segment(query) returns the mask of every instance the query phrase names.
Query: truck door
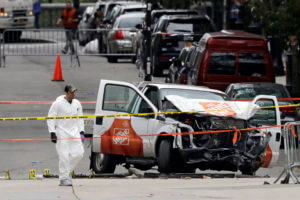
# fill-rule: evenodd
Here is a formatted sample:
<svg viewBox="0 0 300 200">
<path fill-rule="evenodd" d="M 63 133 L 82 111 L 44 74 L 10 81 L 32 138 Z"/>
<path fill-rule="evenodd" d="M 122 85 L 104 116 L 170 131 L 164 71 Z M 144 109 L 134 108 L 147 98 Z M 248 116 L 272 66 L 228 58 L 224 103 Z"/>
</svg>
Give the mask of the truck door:
<svg viewBox="0 0 300 200">
<path fill-rule="evenodd" d="M 254 124 L 259 127 L 270 127 L 272 128 L 268 128 L 259 130 L 261 132 L 265 134 L 271 134 L 271 137 L 268 145 L 266 149 L 265 155 L 263 158 L 264 162 L 265 163 L 261 166 L 266 168 L 271 166 L 275 164 L 277 161 L 279 156 L 279 152 L 281 139 L 281 127 L 274 127 L 281 124 L 279 107 L 277 99 L 275 96 L 262 95 L 258 95 L 253 101 L 253 102 L 261 107 L 251 119 L 249 123 Z"/>
<path fill-rule="evenodd" d="M 140 135 L 146 135 L 148 126 L 148 117 L 140 115 L 136 116 L 123 116 L 97 117 L 94 127 L 93 138 L 93 152 L 100 152 L 106 154 L 116 154 L 134 156 L 144 156 L 144 138 Z M 96 107 L 96 115 L 112 115 L 116 114 L 145 113 L 157 112 L 156 108 L 151 103 L 134 85 L 125 82 L 105 80 L 101 80 L 100 83 Z"/>
</svg>

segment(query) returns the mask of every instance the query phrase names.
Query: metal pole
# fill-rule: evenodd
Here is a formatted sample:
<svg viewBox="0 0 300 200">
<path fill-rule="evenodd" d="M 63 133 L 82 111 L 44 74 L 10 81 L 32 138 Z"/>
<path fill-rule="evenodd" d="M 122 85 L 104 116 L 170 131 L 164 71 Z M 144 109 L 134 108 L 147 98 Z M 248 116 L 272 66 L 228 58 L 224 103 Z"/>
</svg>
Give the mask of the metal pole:
<svg viewBox="0 0 300 200">
<path fill-rule="evenodd" d="M 146 16 L 146 26 L 144 30 L 145 42 L 145 49 L 144 54 L 143 63 L 145 74 L 144 81 L 151 81 L 152 79 L 152 68 L 150 60 L 151 52 L 150 53 L 151 45 L 151 29 L 150 31 L 151 23 L 151 6 L 149 2 L 149 0 L 147 0 L 146 3 L 147 7 Z"/>
<path fill-rule="evenodd" d="M 223 0 L 223 29 L 225 30 L 226 29 L 227 15 L 227 1 L 225 0 Z"/>
</svg>

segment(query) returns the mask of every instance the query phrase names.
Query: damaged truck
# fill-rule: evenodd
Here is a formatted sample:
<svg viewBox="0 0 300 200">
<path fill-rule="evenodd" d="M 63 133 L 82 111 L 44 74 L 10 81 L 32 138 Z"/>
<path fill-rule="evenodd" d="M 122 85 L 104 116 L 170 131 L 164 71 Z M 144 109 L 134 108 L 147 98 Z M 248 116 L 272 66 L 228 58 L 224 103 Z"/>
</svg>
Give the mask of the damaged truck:
<svg viewBox="0 0 300 200">
<path fill-rule="evenodd" d="M 114 173 L 116 166 L 122 164 L 126 167 L 133 167 L 143 170 L 147 170 L 157 166 L 158 171 L 162 173 L 193 173 L 196 169 L 205 170 L 217 170 L 240 171 L 244 174 L 252 174 L 261 167 L 270 167 L 278 160 L 281 136 L 280 119 L 280 114 L 276 97 L 265 95 L 261 95 L 248 102 L 231 101 L 225 93 L 205 87 L 169 84 L 147 83 L 137 86 L 126 82 L 107 80 L 101 80 L 98 93 L 95 115 L 101 115 L 96 118 L 93 130 L 92 150 L 90 167 L 97 173 Z M 267 102 L 268 107 L 260 107 Z"/>
</svg>

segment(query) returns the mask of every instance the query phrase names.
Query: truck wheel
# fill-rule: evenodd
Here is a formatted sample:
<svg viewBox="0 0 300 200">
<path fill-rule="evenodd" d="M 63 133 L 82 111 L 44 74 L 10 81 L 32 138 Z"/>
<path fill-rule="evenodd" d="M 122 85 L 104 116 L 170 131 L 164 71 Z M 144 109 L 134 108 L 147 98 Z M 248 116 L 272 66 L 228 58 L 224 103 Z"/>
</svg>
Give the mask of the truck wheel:
<svg viewBox="0 0 300 200">
<path fill-rule="evenodd" d="M 107 56 L 107 59 L 109 63 L 116 63 L 118 58 L 115 56 Z M 107 46 L 107 53 L 110 54 L 112 53 L 109 46 Z"/>
<path fill-rule="evenodd" d="M 172 172 L 172 168 L 173 164 L 172 159 L 172 141 L 170 140 L 162 140 L 159 145 L 158 156 L 157 160 L 158 162 L 158 168 L 159 172 L 164 173 L 168 173 Z"/>
<path fill-rule="evenodd" d="M 4 32 L 4 36 L 3 37 L 5 42 L 17 42 L 19 41 L 22 34 L 22 32 L 20 31 L 6 31 L 8 32 Z"/>
<path fill-rule="evenodd" d="M 91 163 L 90 168 L 92 168 L 96 174 L 103 173 L 114 173 L 116 166 L 116 160 L 115 160 L 113 155 L 107 154 L 98 153 L 92 152 L 91 157 Z"/>
<path fill-rule="evenodd" d="M 117 61 L 117 57 L 109 56 L 108 55 L 107 59 L 109 63 L 116 63 Z"/>
</svg>

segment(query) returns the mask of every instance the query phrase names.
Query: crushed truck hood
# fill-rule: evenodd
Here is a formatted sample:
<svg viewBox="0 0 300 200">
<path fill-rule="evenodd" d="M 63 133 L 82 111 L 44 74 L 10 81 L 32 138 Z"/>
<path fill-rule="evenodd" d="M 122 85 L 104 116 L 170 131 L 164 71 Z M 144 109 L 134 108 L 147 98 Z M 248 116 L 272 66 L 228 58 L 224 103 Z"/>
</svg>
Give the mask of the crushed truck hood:
<svg viewBox="0 0 300 200">
<path fill-rule="evenodd" d="M 252 102 L 248 102 L 226 101 L 220 101 L 201 99 L 190 99 L 175 95 L 167 95 L 166 98 L 169 101 L 178 109 L 183 112 L 190 112 L 199 111 L 199 114 L 207 115 L 224 116 L 232 117 L 234 118 L 247 120 L 251 118 L 255 113 L 258 109 L 260 107 L 256 104 Z"/>
</svg>

